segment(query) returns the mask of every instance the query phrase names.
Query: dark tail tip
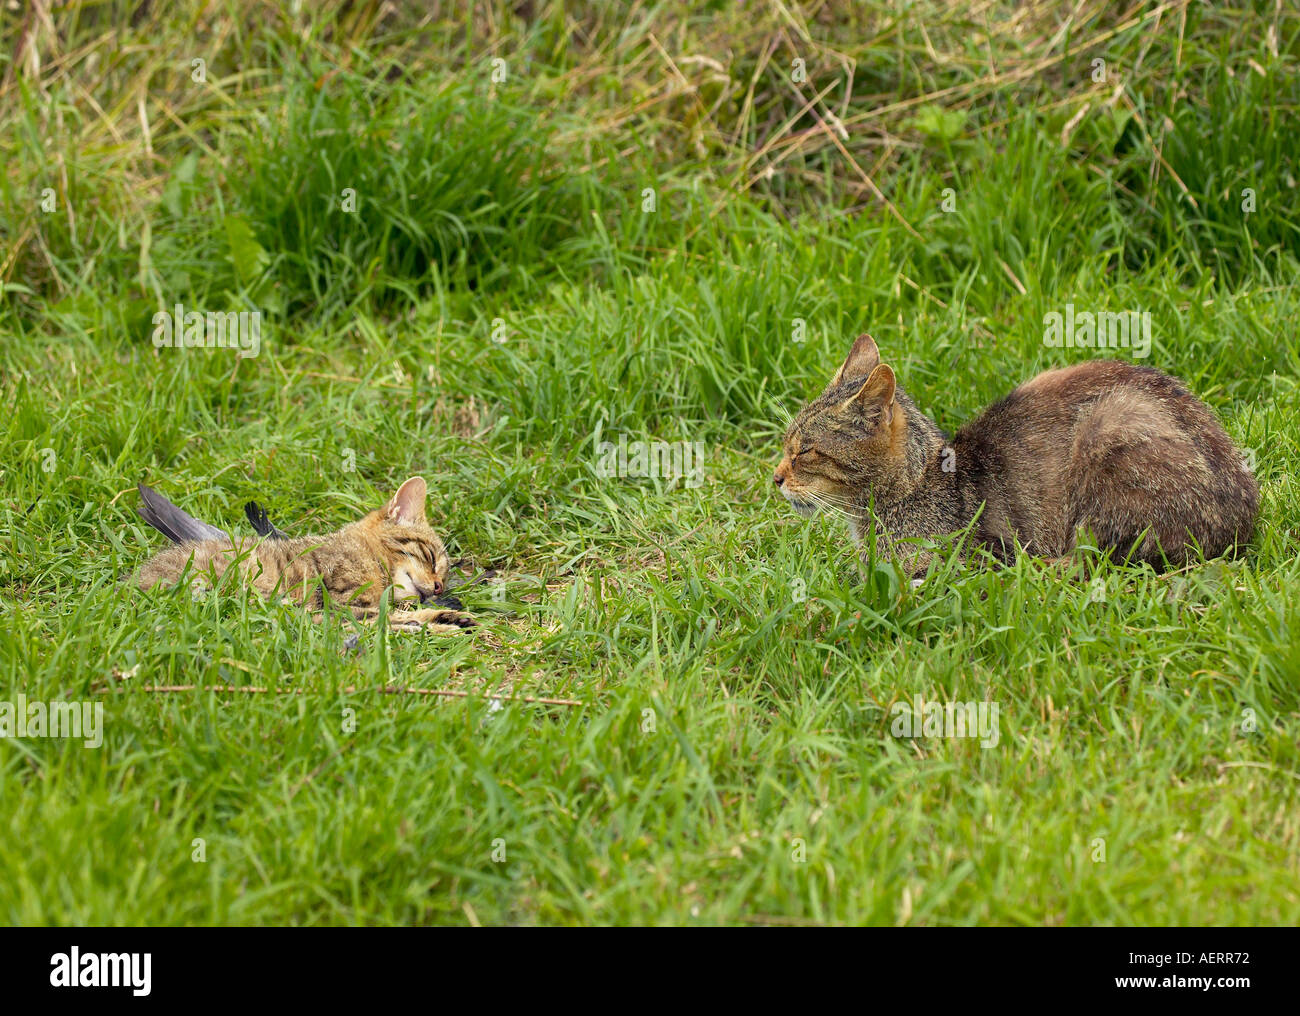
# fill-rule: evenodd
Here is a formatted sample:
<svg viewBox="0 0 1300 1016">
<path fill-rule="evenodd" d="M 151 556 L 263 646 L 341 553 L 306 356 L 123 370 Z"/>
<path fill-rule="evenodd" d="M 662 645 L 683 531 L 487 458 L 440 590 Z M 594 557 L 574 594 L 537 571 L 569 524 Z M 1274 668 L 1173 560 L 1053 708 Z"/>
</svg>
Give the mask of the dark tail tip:
<svg viewBox="0 0 1300 1016">
<path fill-rule="evenodd" d="M 267 511 L 257 501 L 250 501 L 244 505 L 244 513 L 252 527 L 261 537 L 279 540 L 284 540 L 289 538 L 270 521 Z"/>
</svg>

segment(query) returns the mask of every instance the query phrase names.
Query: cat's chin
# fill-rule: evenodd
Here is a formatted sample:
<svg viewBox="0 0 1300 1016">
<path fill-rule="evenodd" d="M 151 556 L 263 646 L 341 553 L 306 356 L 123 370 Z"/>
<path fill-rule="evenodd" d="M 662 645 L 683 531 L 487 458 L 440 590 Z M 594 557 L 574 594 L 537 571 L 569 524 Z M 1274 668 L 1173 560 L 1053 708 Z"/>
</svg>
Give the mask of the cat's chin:
<svg viewBox="0 0 1300 1016">
<path fill-rule="evenodd" d="M 787 498 L 789 505 L 803 518 L 810 519 L 816 516 L 820 510 L 820 506 L 814 503 L 801 501 L 790 498 Z"/>
</svg>

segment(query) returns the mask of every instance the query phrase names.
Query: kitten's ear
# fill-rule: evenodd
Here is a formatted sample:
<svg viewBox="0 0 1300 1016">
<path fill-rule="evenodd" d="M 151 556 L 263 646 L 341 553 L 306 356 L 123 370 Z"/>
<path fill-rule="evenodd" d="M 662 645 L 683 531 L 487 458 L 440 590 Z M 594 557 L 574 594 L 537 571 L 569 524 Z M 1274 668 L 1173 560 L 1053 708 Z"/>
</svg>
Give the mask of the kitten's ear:
<svg viewBox="0 0 1300 1016">
<path fill-rule="evenodd" d="M 888 365 L 880 364 L 872 372 L 855 394 L 845 401 L 842 408 L 846 410 L 857 410 L 879 408 L 883 410 L 882 420 L 887 423 L 892 417 L 892 409 L 896 387 L 896 379 L 893 371 Z"/>
<path fill-rule="evenodd" d="M 846 359 L 835 375 L 831 383 L 832 388 L 844 381 L 870 375 L 880 363 L 880 355 L 876 344 L 870 335 L 864 333 L 856 339 Z"/>
<path fill-rule="evenodd" d="M 423 478 L 416 476 L 405 481 L 384 509 L 385 518 L 395 523 L 407 525 L 425 522 L 425 505 L 427 493 L 427 485 Z"/>
</svg>

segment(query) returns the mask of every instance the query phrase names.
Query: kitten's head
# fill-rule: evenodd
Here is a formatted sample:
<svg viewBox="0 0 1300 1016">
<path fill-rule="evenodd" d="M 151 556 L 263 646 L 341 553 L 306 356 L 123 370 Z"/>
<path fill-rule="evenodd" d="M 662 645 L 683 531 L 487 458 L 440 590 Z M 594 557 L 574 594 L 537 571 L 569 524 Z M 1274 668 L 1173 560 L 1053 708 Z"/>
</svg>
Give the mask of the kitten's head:
<svg viewBox="0 0 1300 1016">
<path fill-rule="evenodd" d="M 427 485 L 423 478 L 416 476 L 404 482 L 389 502 L 357 523 L 356 528 L 375 557 L 374 563 L 383 577 L 382 581 L 361 583 L 351 602 L 361 604 L 368 600 L 377 601 L 385 586 L 392 585 L 394 601 L 418 600 L 424 602 L 442 595 L 445 589 L 450 563 L 442 540 L 426 523 L 425 508 Z"/>
<path fill-rule="evenodd" d="M 855 341 L 846 359 L 822 394 L 803 408 L 793 420 L 783 440 L 783 455 L 773 479 L 782 494 L 799 513 L 810 518 L 822 508 L 853 513 L 862 507 L 872 488 L 897 476 L 905 463 L 905 415 L 897 401 L 895 375 L 889 366 L 880 363 L 879 350 L 870 336 L 864 334 Z"/>
</svg>

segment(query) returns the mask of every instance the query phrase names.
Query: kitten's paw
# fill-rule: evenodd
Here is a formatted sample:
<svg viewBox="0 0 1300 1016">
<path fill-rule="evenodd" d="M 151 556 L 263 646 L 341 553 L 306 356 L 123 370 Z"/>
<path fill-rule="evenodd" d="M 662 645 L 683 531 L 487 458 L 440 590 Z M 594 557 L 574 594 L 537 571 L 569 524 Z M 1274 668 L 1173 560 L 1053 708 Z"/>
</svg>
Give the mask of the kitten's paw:
<svg viewBox="0 0 1300 1016">
<path fill-rule="evenodd" d="M 397 630 L 417 632 L 424 628 L 436 628 L 442 631 L 451 631 L 474 627 L 477 623 L 472 616 L 462 611 L 443 609 L 423 609 L 410 611 L 396 612 L 389 615 L 389 626 Z"/>
</svg>

